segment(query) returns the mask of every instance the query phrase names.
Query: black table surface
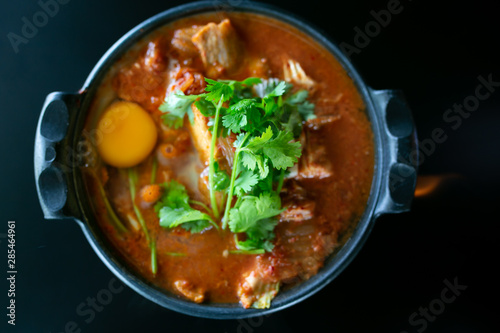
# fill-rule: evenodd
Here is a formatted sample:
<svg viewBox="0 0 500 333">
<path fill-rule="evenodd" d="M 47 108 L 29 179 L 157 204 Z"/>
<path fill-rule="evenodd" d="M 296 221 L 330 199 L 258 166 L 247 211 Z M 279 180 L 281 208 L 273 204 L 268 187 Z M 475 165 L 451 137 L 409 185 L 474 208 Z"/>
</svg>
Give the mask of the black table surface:
<svg viewBox="0 0 500 333">
<path fill-rule="evenodd" d="M 94 253 L 77 224 L 69 220 L 44 220 L 38 201 L 33 174 L 33 149 L 36 124 L 45 96 L 52 91 L 77 91 L 97 61 L 118 38 L 145 19 L 181 3 L 177 1 L 86 0 L 78 1 L 61 0 L 58 12 L 32 36 L 15 46 L 8 33 L 22 35 L 23 18 L 30 20 L 42 9 L 37 1 L 2 1 L 0 5 L 0 171 L 0 314 L 0 332 L 288 332 L 311 330 L 338 332 L 495 332 L 498 328 L 498 222 L 500 171 L 500 107 L 498 38 L 499 28 L 495 1 L 446 1 L 400 0 L 398 14 L 391 14 L 391 21 L 364 44 L 356 39 L 357 29 L 364 30 L 375 14 L 395 4 L 397 0 L 332 2 L 327 8 L 318 1 L 269 1 L 314 23 L 335 40 L 358 48 L 350 58 L 369 85 L 375 88 L 396 88 L 404 91 L 414 116 L 420 140 L 430 139 L 435 128 L 442 128 L 447 139 L 421 155 L 424 159 L 419 171 L 422 180 L 442 179 L 438 188 L 430 194 L 416 198 L 409 213 L 380 217 L 364 248 L 347 269 L 323 290 L 297 305 L 266 317 L 242 320 L 213 320 L 191 317 L 165 309 L 147 300 L 119 282 Z M 8 325 L 7 223 L 10 219 L 16 221 L 16 326 Z M 474 101 L 481 78 L 492 81 L 490 94 L 476 106 L 472 104 L 452 121 L 444 118 L 449 108 Z M 110 289 L 114 291 L 106 304 L 90 305 L 93 299 Z"/>
</svg>

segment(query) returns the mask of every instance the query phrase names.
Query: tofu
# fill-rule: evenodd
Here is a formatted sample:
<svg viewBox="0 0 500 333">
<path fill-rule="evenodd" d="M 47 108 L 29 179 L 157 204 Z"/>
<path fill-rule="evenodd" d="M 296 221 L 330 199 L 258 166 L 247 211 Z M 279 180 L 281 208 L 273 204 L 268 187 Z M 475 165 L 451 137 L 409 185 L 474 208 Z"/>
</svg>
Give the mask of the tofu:
<svg viewBox="0 0 500 333">
<path fill-rule="evenodd" d="M 194 121 L 192 125 L 188 120 L 188 128 L 195 147 L 197 151 L 201 161 L 203 165 L 208 165 L 210 156 L 210 148 L 211 144 L 212 136 L 208 128 L 208 118 L 202 115 L 193 102 L 191 106 L 194 116 Z"/>
<path fill-rule="evenodd" d="M 241 60 L 242 47 L 236 32 L 227 18 L 218 24 L 210 23 L 202 27 L 197 33 L 193 35 L 192 40 L 193 44 L 198 48 L 208 76 L 216 78 L 226 73 L 236 71 Z"/>
</svg>

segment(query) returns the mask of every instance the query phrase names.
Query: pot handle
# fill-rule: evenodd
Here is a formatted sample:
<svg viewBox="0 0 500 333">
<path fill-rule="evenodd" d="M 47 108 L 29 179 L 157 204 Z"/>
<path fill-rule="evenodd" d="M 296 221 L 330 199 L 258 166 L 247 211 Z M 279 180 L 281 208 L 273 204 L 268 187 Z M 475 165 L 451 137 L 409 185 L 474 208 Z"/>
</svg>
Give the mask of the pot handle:
<svg viewBox="0 0 500 333">
<path fill-rule="evenodd" d="M 73 147 L 75 147 L 73 135 L 66 135 L 72 132 L 82 97 L 81 94 L 54 92 L 47 96 L 40 115 L 35 137 L 34 164 L 36 186 L 41 207 L 46 219 L 52 219 L 73 218 L 80 219 L 81 213 L 78 203 L 73 179 L 74 159 Z"/>
<path fill-rule="evenodd" d="M 382 115 L 383 122 L 382 131 L 383 140 L 388 148 L 383 154 L 382 188 L 375 212 L 375 216 L 391 213 L 399 213 L 409 211 L 414 194 L 416 183 L 418 159 L 418 142 L 415 128 L 411 112 L 401 91 L 395 90 L 371 90 L 370 93 L 378 112 Z"/>
</svg>

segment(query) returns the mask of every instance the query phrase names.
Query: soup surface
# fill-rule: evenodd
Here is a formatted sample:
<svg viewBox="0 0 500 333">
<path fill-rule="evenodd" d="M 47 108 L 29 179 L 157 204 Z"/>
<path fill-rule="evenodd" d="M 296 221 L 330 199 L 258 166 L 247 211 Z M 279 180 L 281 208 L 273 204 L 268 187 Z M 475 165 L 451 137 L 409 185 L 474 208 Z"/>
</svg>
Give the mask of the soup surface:
<svg viewBox="0 0 500 333">
<path fill-rule="evenodd" d="M 84 170 L 88 192 L 92 198 L 96 216 L 103 231 L 129 264 L 152 283 L 177 295 L 196 302 L 239 302 L 245 307 L 266 308 L 279 290 L 306 280 L 318 272 L 327 257 L 342 245 L 342 239 L 357 222 L 364 210 L 370 191 L 374 160 L 373 140 L 370 125 L 364 112 L 364 104 L 352 81 L 333 56 L 297 29 L 270 18 L 250 13 L 215 13 L 195 16 L 176 21 L 153 32 L 127 52 L 110 70 L 96 94 L 84 131 L 84 138 L 93 148 Z"/>
</svg>

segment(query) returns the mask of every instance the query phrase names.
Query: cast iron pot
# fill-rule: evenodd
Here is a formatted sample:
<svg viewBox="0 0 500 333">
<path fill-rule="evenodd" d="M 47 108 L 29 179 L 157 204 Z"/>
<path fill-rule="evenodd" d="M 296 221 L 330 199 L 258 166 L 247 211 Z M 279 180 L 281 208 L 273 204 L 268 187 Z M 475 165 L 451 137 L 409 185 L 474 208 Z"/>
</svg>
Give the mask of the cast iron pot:
<svg viewBox="0 0 500 333">
<path fill-rule="evenodd" d="M 222 9 L 263 14 L 289 24 L 308 34 L 337 58 L 356 85 L 366 104 L 366 112 L 373 128 L 375 151 L 375 164 L 371 191 L 365 211 L 353 232 L 342 248 L 328 258 L 323 268 L 313 277 L 299 285 L 279 293 L 269 308 L 264 310 L 244 309 L 238 304 L 197 304 L 187 301 L 154 286 L 133 271 L 118 254 L 102 232 L 93 213 L 84 185 L 80 168 L 75 160 L 75 154 L 90 104 L 105 73 L 127 50 L 148 33 L 172 21 L 192 15 L 220 10 L 212 0 L 187 4 L 170 9 L 147 20 L 134 28 L 113 45 L 99 61 L 78 93 L 55 92 L 48 95 L 40 116 L 35 139 L 34 169 L 39 200 L 46 219 L 72 218 L 80 225 L 87 239 L 97 254 L 110 270 L 127 285 L 148 299 L 164 307 L 193 316 L 224 319 L 250 317 L 267 314 L 283 309 L 299 302 L 319 291 L 336 277 L 353 259 L 359 251 L 367 238 L 376 218 L 382 214 L 408 212 L 412 200 L 416 181 L 417 141 L 411 114 L 401 93 L 393 90 L 373 90 L 366 85 L 345 55 L 322 33 L 303 20 L 274 7 L 258 3 L 246 2 Z"/>
</svg>

